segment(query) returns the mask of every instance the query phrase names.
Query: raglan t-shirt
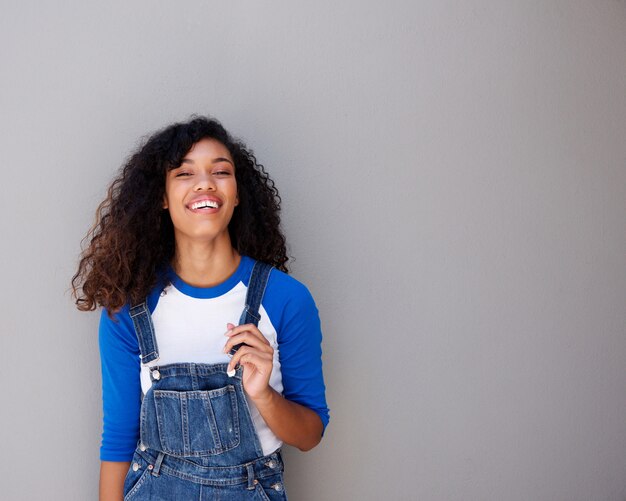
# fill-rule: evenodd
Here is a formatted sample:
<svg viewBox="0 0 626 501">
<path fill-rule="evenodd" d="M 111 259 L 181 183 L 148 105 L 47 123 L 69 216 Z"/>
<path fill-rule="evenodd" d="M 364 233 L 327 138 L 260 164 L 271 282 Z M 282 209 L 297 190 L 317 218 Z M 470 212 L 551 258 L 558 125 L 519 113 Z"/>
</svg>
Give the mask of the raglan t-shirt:
<svg viewBox="0 0 626 501">
<path fill-rule="evenodd" d="M 99 459 L 106 461 L 130 461 L 138 442 L 141 399 L 150 387 L 149 367 L 174 363 L 229 363 L 230 357 L 222 351 L 226 342 L 227 323 L 238 324 L 245 304 L 245 298 L 254 260 L 243 255 L 237 270 L 222 284 L 209 288 L 194 287 L 182 281 L 170 267 L 166 271 L 166 287 L 157 287 L 149 294 L 147 301 L 154 327 L 159 359 L 146 365 L 141 364 L 139 345 L 127 304 L 110 318 L 106 309 L 102 312 L 99 331 L 103 400 L 103 431 Z M 274 349 L 273 368 L 269 385 L 286 398 L 309 408 L 319 415 L 325 429 L 329 419 L 329 411 L 326 403 L 321 356 L 321 331 L 318 311 L 310 292 L 301 282 L 274 268 L 270 274 L 259 312 L 261 317 L 258 327 Z M 283 444 L 268 427 L 252 401 L 248 399 L 252 419 L 264 453 L 269 455 Z"/>
</svg>

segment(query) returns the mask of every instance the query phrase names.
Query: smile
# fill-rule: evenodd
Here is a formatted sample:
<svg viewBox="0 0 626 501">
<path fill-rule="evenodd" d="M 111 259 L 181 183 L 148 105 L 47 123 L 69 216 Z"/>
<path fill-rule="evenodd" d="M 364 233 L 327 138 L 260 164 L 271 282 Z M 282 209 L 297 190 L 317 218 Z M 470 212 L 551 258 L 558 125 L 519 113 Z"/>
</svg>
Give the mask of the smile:
<svg viewBox="0 0 626 501">
<path fill-rule="evenodd" d="M 203 197 L 198 197 L 186 206 L 190 211 L 197 213 L 213 213 L 217 211 L 221 207 L 222 203 L 220 199 L 216 197 L 209 197 L 211 198 Z"/>
<path fill-rule="evenodd" d="M 215 201 L 211 200 L 204 200 L 202 201 L 196 202 L 190 205 L 190 208 L 193 210 L 207 208 L 212 208 L 217 209 L 219 204 Z"/>
</svg>

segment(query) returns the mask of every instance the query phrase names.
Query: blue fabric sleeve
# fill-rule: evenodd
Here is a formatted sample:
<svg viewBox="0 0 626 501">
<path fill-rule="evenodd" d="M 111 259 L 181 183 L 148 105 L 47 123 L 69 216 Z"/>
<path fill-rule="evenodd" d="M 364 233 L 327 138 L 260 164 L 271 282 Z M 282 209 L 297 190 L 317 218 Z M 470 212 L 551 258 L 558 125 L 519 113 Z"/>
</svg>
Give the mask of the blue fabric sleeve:
<svg viewBox="0 0 626 501">
<path fill-rule="evenodd" d="M 140 368 L 139 347 L 127 306 L 110 319 L 106 310 L 102 311 L 99 330 L 99 342 L 102 376 L 103 416 L 103 432 L 99 458 L 104 461 L 131 461 L 139 436 L 139 422 L 141 399 Z"/>
<path fill-rule="evenodd" d="M 322 336 L 319 314 L 314 300 L 306 286 L 287 274 L 275 269 L 271 272 L 263 301 L 263 305 L 277 332 L 284 395 L 288 400 L 293 401 L 309 408 L 318 414 L 325 429 L 329 421 L 329 411 L 325 396 L 325 387 L 322 369 L 322 352 L 321 348 Z"/>
</svg>

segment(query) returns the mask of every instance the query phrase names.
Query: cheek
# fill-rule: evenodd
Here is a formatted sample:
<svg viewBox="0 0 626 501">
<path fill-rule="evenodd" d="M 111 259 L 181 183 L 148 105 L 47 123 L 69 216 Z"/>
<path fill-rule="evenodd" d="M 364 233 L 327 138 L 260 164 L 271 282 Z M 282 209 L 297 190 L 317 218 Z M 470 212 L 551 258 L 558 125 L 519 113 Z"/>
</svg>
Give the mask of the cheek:
<svg viewBox="0 0 626 501">
<path fill-rule="evenodd" d="M 163 207 L 164 209 L 168 209 L 170 204 L 169 204 L 171 188 L 171 183 L 170 185 L 169 179 L 166 178 L 164 190 L 163 195 Z"/>
<path fill-rule="evenodd" d="M 233 180 L 233 182 L 229 184 L 228 188 L 227 188 L 233 198 L 235 205 L 239 203 L 238 190 L 236 181 Z"/>
<path fill-rule="evenodd" d="M 172 210 L 177 210 L 178 206 L 181 204 L 186 192 L 185 187 L 180 183 L 172 183 L 166 182 L 163 197 L 163 207 Z"/>
</svg>

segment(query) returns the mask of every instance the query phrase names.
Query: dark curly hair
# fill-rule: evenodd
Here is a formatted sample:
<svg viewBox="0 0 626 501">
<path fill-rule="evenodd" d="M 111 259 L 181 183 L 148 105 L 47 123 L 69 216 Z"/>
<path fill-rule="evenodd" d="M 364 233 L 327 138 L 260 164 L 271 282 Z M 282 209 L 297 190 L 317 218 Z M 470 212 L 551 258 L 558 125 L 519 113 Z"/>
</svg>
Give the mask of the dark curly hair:
<svg viewBox="0 0 626 501">
<path fill-rule="evenodd" d="M 97 209 L 95 223 L 83 240 L 83 245 L 88 242 L 81 255 L 78 269 L 71 282 L 77 308 L 82 311 L 93 311 L 98 305 L 107 308 L 109 313 L 117 311 L 127 302 L 134 303 L 142 301 L 157 284 L 160 270 L 173 259 L 175 248 L 174 231 L 169 211 L 162 209 L 166 172 L 176 168 L 195 143 L 204 138 L 214 139 L 222 143 L 229 151 L 234 160 L 239 202 L 229 224 L 229 233 L 232 245 L 239 253 L 270 264 L 287 273 L 286 241 L 280 227 L 280 198 L 274 183 L 249 149 L 240 141 L 232 137 L 217 120 L 193 115 L 189 121 L 170 125 L 153 134 L 132 154 L 109 187 L 106 198 Z"/>
</svg>

